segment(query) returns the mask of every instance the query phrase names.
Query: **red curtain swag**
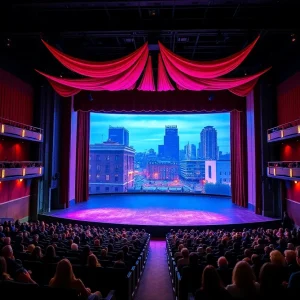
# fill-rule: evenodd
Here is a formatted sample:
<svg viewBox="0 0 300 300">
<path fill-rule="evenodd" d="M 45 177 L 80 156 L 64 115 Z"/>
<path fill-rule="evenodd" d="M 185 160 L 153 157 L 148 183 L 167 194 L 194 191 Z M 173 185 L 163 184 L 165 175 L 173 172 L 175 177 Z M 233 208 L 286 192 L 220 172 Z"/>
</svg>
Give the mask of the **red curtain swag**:
<svg viewBox="0 0 300 300">
<path fill-rule="evenodd" d="M 87 77 L 100 78 L 105 78 L 114 76 L 119 75 L 123 73 L 129 69 L 146 53 L 148 54 L 148 43 L 146 43 L 141 47 L 132 53 L 126 56 L 119 59 L 110 61 L 102 62 L 98 62 L 88 61 L 76 58 L 63 53 L 57 49 L 49 45 L 49 44 L 42 40 L 42 41 L 47 48 L 54 56 L 60 63 L 70 70 L 74 72 L 82 75 Z"/>
<path fill-rule="evenodd" d="M 72 57 L 61 52 L 43 41 L 45 45 L 54 56 L 65 66 L 71 70 L 87 77 L 80 79 L 70 79 L 57 77 L 38 71 L 42 75 L 46 77 L 57 93 L 64 97 L 68 97 L 77 94 L 82 90 L 93 91 L 113 91 L 130 90 L 134 89 L 139 78 L 144 71 L 142 79 L 137 89 L 140 91 L 155 91 L 151 57 L 147 58 L 149 52 L 147 43 L 131 54 L 120 59 L 106 62 L 92 62 Z M 187 60 L 173 53 L 169 50 L 159 43 L 161 53 L 158 58 L 158 72 L 157 91 L 173 91 L 174 88 L 168 77 L 167 72 L 179 90 L 203 91 L 204 90 L 214 91 L 221 90 L 228 90 L 238 96 L 244 97 L 253 89 L 259 77 L 269 70 L 270 68 L 264 70 L 253 75 L 239 78 L 220 78 L 219 76 L 226 74 L 241 64 L 251 51 L 260 37 L 257 37 L 253 42 L 244 49 L 237 53 L 225 58 L 208 62 L 200 62 Z"/>
<path fill-rule="evenodd" d="M 249 54 L 254 47 L 260 37 L 258 36 L 252 43 L 242 50 L 228 57 L 208 62 L 196 61 L 189 60 L 177 55 L 168 49 L 159 42 L 160 51 L 163 56 L 167 57 L 171 64 L 176 68 L 187 75 L 194 77 L 201 78 L 214 78 L 222 76 L 229 73 L 241 64 Z"/>
</svg>

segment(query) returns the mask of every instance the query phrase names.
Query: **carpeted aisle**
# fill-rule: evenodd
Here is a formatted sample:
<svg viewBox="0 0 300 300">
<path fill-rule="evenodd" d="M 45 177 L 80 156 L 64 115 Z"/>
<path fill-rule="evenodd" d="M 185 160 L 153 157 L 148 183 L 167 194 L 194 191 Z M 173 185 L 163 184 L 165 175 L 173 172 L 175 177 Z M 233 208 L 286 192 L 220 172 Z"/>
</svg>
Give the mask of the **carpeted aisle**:
<svg viewBox="0 0 300 300">
<path fill-rule="evenodd" d="M 151 240 L 148 258 L 144 272 L 140 283 L 138 289 L 137 293 L 134 299 L 137 300 L 157 300 L 161 299 L 166 300 L 174 300 L 171 281 L 168 271 L 168 267 L 167 263 L 165 247 L 166 247 L 166 242 L 157 240 Z"/>
</svg>

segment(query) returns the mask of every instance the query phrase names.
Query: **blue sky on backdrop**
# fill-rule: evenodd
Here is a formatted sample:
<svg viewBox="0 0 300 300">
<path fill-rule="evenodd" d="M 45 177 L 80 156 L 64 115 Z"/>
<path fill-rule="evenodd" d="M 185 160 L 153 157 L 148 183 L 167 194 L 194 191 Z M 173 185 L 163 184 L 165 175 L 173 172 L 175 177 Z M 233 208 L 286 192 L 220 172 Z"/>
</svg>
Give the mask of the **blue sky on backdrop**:
<svg viewBox="0 0 300 300">
<path fill-rule="evenodd" d="M 163 144 L 164 138 L 164 133 L 165 125 L 177 125 L 179 135 L 180 149 L 183 149 L 187 143 L 196 144 L 197 148 L 200 140 L 200 131 L 206 126 L 214 126 L 218 134 L 218 145 L 223 153 L 230 153 L 230 113 L 194 114 L 154 114 L 150 115 L 134 114 L 115 114 L 91 113 L 91 129 L 90 144 L 100 143 L 108 139 L 108 130 L 109 126 L 125 127 L 129 132 L 129 144 L 134 147 L 137 152 L 144 152 L 152 147 L 157 153 L 159 145 Z"/>
</svg>

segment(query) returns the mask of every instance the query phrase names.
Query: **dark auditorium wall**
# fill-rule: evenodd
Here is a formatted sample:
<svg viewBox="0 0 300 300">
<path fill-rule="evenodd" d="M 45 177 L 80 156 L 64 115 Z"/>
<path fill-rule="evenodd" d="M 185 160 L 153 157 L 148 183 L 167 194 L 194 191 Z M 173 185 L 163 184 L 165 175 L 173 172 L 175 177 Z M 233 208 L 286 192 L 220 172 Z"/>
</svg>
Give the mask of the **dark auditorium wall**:
<svg viewBox="0 0 300 300">
<path fill-rule="evenodd" d="M 33 125 L 34 99 L 34 95 L 32 87 L 15 76 L 1 69 L 0 70 L 0 117 L 29 125 Z M 29 216 L 30 190 L 31 181 L 25 180 L 22 181 L 16 180 L 10 181 L 2 181 L 0 185 L 0 217 L 11 217 L 21 219 Z M 30 143 L 16 139 L 8 139 L 6 138 L 0 141 L 0 160 L 17 161 L 30 160 Z"/>
<path fill-rule="evenodd" d="M 300 118 L 300 72 L 296 72 L 295 74 L 291 76 L 280 84 L 277 89 L 277 114 L 278 124 L 281 124 L 296 120 L 296 119 Z M 296 221 L 297 225 L 300 225 L 300 182 L 295 183 L 293 181 L 286 184 L 286 191 L 285 198 L 287 199 L 286 206 L 288 211 Z M 287 161 L 300 160 L 300 142 L 296 140 L 285 140 L 280 146 L 280 160 Z"/>
</svg>

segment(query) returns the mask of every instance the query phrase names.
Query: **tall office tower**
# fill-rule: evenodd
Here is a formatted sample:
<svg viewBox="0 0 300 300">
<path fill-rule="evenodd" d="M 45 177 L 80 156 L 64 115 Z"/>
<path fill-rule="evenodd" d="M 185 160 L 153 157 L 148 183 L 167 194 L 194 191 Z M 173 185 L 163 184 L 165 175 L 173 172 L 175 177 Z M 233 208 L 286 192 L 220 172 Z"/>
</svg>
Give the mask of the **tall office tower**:
<svg viewBox="0 0 300 300">
<path fill-rule="evenodd" d="M 185 159 L 187 160 L 191 160 L 192 159 L 191 146 L 191 145 L 188 141 L 188 144 L 184 146 L 185 155 Z"/>
<path fill-rule="evenodd" d="M 178 130 L 177 125 L 169 125 L 165 126 L 164 146 L 164 155 L 166 159 L 173 161 L 179 161 L 179 141 Z"/>
<path fill-rule="evenodd" d="M 122 145 L 129 146 L 129 132 L 126 128 L 122 127 L 117 127 L 109 126 L 109 135 L 108 137 L 110 141 L 116 142 Z"/>
<path fill-rule="evenodd" d="M 196 145 L 192 144 L 191 145 L 191 159 L 196 159 L 197 157 L 197 152 Z"/>
<path fill-rule="evenodd" d="M 207 126 L 201 131 L 200 135 L 200 139 L 202 148 L 202 155 L 204 160 L 217 160 L 218 156 L 217 136 L 217 130 L 212 126 Z"/>
</svg>

